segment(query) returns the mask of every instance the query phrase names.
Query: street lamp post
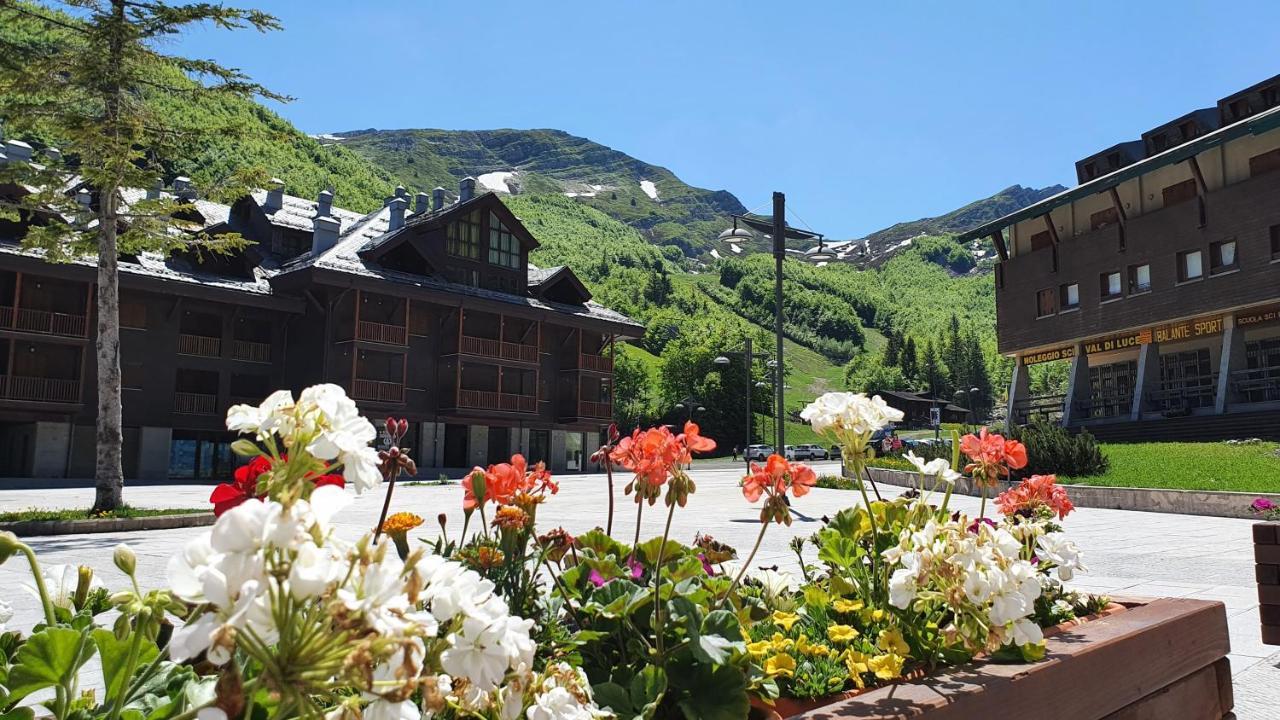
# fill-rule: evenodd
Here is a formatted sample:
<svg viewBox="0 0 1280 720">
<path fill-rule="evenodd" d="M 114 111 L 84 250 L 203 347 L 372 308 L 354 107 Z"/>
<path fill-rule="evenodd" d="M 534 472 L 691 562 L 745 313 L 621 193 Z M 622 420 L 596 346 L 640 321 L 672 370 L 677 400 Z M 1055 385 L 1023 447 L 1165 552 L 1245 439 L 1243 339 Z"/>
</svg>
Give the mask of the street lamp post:
<svg viewBox="0 0 1280 720">
<path fill-rule="evenodd" d="M 746 453 L 751 444 L 754 420 L 751 396 L 753 385 L 752 363 L 757 356 L 753 351 L 753 339 L 748 335 L 744 341 L 744 349 L 741 353 L 744 359 L 744 368 L 746 376 L 746 441 L 743 447 L 743 457 L 747 467 L 747 472 L 750 473 L 750 460 Z M 731 362 L 727 355 L 737 355 L 739 352 L 728 352 L 715 358 L 713 362 L 718 365 L 727 365 Z M 765 383 L 761 382 L 753 386 L 763 388 L 768 386 Z M 768 358 L 767 353 L 760 353 L 759 357 Z"/>
<path fill-rule="evenodd" d="M 811 260 L 828 260 L 835 256 L 824 248 L 822 235 L 814 232 L 788 228 L 786 224 L 785 193 L 774 191 L 773 196 L 773 214 L 768 223 L 762 218 L 734 214 L 734 226 L 719 234 L 719 239 L 733 243 L 754 239 L 754 235 L 747 229 L 738 227 L 739 220 L 751 228 L 771 235 L 773 256 L 775 261 L 775 293 L 774 325 L 776 346 L 774 359 L 777 364 L 774 392 L 776 435 L 776 452 L 785 453 L 785 398 L 783 376 L 784 358 L 783 305 L 783 267 L 786 251 L 786 240 L 789 234 L 792 238 L 819 241 L 816 249 L 806 253 L 806 257 Z"/>
</svg>

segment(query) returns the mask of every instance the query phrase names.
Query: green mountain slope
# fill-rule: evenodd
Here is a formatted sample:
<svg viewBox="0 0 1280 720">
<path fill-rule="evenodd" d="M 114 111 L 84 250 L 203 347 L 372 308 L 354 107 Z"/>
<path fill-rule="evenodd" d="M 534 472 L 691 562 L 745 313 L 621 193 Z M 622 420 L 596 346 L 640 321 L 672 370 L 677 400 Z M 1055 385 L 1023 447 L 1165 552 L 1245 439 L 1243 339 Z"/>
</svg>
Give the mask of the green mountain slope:
<svg viewBox="0 0 1280 720">
<path fill-rule="evenodd" d="M 686 255 L 695 256 L 710 250 L 717 234 L 726 227 L 729 214 L 746 212 L 744 206 L 729 192 L 700 189 L 686 184 L 667 169 L 640 160 L 606 146 L 557 130 L 518 130 L 454 131 L 427 129 L 405 130 L 369 130 L 336 133 L 337 142 L 404 181 L 411 190 L 428 190 L 438 185 L 453 192 L 459 179 L 470 175 L 478 178 L 483 189 L 520 194 L 555 194 L 574 198 L 636 228 L 653 244 L 678 246 Z"/>
</svg>

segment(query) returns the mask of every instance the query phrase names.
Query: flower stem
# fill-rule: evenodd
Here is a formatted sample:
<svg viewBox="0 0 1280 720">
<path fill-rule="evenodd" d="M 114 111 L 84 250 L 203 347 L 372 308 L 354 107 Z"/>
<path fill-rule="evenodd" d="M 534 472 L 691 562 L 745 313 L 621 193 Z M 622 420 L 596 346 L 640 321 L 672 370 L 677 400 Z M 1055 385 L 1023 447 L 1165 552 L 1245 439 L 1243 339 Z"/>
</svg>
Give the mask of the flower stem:
<svg viewBox="0 0 1280 720">
<path fill-rule="evenodd" d="M 636 525 L 632 548 L 631 555 L 634 558 L 635 548 L 639 542 L 640 531 L 641 527 L 641 519 L 644 503 L 637 494 L 637 504 Z"/>
<path fill-rule="evenodd" d="M 663 650 L 663 632 L 661 614 L 662 603 L 661 592 L 661 575 L 665 552 L 665 547 L 669 534 L 676 506 L 675 498 L 669 497 L 670 505 L 662 539 L 659 549 L 654 574 L 654 628 L 657 651 L 661 657 Z"/>
<path fill-rule="evenodd" d="M 50 626 L 56 625 L 57 621 L 53 605 L 49 596 L 46 584 L 33 550 L 23 542 L 20 546 L 21 552 L 25 555 L 29 563 L 37 591 L 41 600 L 46 622 Z"/>
<path fill-rule="evenodd" d="M 612 462 L 606 453 L 604 461 L 606 472 L 608 488 L 608 512 L 607 519 L 606 534 L 611 536 L 614 516 L 614 505 L 615 501 L 614 494 L 614 486 L 612 474 Z"/>
<path fill-rule="evenodd" d="M 754 545 L 751 551 L 722 599 L 722 602 L 728 598 L 740 583 L 748 570 L 752 561 L 760 548 L 764 537 L 770 523 L 766 521 L 762 521 L 761 528 Z"/>
</svg>

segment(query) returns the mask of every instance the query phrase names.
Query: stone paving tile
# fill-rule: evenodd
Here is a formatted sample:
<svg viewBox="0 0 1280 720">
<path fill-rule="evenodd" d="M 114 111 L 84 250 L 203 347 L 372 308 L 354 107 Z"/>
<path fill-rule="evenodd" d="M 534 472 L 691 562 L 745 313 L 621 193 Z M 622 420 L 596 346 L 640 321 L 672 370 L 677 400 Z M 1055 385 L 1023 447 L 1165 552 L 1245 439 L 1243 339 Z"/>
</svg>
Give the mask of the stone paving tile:
<svg viewBox="0 0 1280 720">
<path fill-rule="evenodd" d="M 1076 585 L 1084 590 L 1119 595 L 1150 593 L 1222 600 L 1228 607 L 1237 695 L 1249 704 L 1280 691 L 1280 656 L 1260 642 L 1254 582 L 1250 520 L 1081 508 L 1065 522 L 1066 529 L 1083 550 L 1090 572 L 1079 577 Z M 109 587 L 120 587 L 125 580 L 111 564 L 111 548 L 127 540 L 139 556 L 139 575 L 145 587 L 163 584 L 166 559 L 199 529 L 176 530 L 37 538 L 30 540 L 44 563 L 83 563 L 92 565 Z M 672 537 L 688 543 L 697 532 L 708 533 L 746 553 L 759 532 L 756 507 L 747 505 L 736 488 L 740 469 L 695 467 L 698 492 L 674 515 Z M 605 523 L 607 495 L 604 475 L 561 476 L 562 492 L 539 510 L 539 524 L 544 530 L 560 525 L 577 534 Z M 798 517 L 792 527 L 771 526 L 756 565 L 775 566 L 798 574 L 797 560 L 785 545 L 791 537 L 811 534 L 821 527 L 820 518 L 860 501 L 858 492 L 817 489 L 794 502 Z M 455 537 L 462 527 L 461 488 L 454 486 L 399 486 L 392 507 L 415 512 L 429 520 L 421 535 L 434 536 L 436 514 L 446 513 L 448 532 Z M 130 486 L 124 494 L 130 504 L 143 507 L 205 507 L 211 487 L 206 485 Z M 5 490 L 0 483 L 0 509 L 86 506 L 92 502 L 91 488 L 49 488 L 34 490 Z M 0 595 L 15 604 L 14 626 L 30 626 L 39 615 L 35 600 L 19 587 L 28 580 L 25 569 L 12 561 L 0 567 Z M 351 540 L 372 528 L 381 508 L 381 496 L 362 496 L 335 522 L 339 534 Z M 635 531 L 636 505 L 620 494 L 626 478 L 616 479 L 614 535 L 628 542 Z M 641 518 L 642 538 L 660 534 L 666 518 L 664 505 L 644 508 Z M 954 496 L 952 506 L 975 515 L 980 504 L 977 498 Z M 1239 714 L 1240 720 L 1280 717 L 1273 709 L 1272 714 Z M 836 464 L 816 463 L 819 472 L 836 472 Z M 881 487 L 884 496 L 897 496 L 903 488 Z"/>
</svg>

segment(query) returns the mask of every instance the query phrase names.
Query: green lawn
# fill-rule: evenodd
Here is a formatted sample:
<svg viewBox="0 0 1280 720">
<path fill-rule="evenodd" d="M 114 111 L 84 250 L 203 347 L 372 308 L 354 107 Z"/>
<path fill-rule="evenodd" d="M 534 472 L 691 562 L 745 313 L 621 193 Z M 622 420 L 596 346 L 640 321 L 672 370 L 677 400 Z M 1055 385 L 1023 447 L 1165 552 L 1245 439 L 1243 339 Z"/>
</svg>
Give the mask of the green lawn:
<svg viewBox="0 0 1280 720">
<path fill-rule="evenodd" d="M 0 512 L 0 522 L 46 521 L 55 520 L 75 520 L 109 518 L 137 518 L 170 515 L 181 515 L 211 512 L 213 508 L 169 508 L 159 509 L 124 506 L 114 511 L 92 515 L 85 509 L 52 509 L 30 508 L 18 511 Z"/>
<path fill-rule="evenodd" d="M 1280 444 L 1269 442 L 1246 445 L 1232 445 L 1222 442 L 1202 443 L 1102 444 L 1103 453 L 1110 459 L 1111 467 L 1105 475 L 1069 479 L 1062 478 L 1063 482 L 1086 485 L 1280 493 Z"/>
</svg>

